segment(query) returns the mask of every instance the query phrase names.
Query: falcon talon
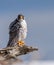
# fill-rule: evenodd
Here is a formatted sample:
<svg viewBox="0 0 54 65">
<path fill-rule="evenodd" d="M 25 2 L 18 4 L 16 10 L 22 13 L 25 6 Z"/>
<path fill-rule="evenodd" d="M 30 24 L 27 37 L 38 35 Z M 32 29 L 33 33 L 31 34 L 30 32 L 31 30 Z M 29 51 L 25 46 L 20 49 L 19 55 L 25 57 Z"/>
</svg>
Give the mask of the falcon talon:
<svg viewBox="0 0 54 65">
<path fill-rule="evenodd" d="M 24 42 L 25 41 L 18 41 L 18 46 L 22 47 L 23 46 L 25 45 Z"/>
</svg>

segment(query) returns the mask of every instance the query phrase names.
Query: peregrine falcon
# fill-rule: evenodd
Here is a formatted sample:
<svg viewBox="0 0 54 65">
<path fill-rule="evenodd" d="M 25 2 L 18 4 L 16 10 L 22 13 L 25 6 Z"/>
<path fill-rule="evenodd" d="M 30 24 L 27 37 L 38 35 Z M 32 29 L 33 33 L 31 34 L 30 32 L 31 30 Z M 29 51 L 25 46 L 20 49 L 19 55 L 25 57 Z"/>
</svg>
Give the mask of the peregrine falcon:
<svg viewBox="0 0 54 65">
<path fill-rule="evenodd" d="M 19 46 L 23 46 L 24 44 L 24 39 L 26 38 L 27 34 L 27 24 L 25 20 L 23 15 L 19 14 L 17 18 L 10 24 L 9 29 L 9 40 L 7 46 L 7 47 L 12 46 L 18 45 Z"/>
</svg>

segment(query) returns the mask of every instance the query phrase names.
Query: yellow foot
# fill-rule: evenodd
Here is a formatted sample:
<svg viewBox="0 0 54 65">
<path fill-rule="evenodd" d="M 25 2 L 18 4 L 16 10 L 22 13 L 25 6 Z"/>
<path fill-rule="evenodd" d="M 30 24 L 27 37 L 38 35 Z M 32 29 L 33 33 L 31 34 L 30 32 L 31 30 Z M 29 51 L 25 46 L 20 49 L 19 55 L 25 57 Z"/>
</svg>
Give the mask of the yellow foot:
<svg viewBox="0 0 54 65">
<path fill-rule="evenodd" d="M 21 47 L 25 45 L 24 42 L 25 41 L 18 41 L 18 45 Z"/>
</svg>

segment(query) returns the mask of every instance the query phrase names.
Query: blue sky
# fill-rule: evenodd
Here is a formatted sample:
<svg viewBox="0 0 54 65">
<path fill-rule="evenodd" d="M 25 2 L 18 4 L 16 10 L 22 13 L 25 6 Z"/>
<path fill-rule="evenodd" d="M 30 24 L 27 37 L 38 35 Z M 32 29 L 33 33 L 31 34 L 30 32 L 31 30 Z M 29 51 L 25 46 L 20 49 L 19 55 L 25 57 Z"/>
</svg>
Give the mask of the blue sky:
<svg viewBox="0 0 54 65">
<path fill-rule="evenodd" d="M 8 33 L 9 29 L 8 28 L 10 23 L 16 18 L 19 13 L 25 14 L 24 15 L 28 25 L 28 33 L 26 41 L 27 45 L 36 46 L 40 49 L 39 50 L 38 52 L 34 52 L 33 54 L 27 55 L 25 59 L 29 59 L 27 57 L 31 56 L 30 59 L 37 60 L 35 59 L 42 60 L 54 60 L 54 0 L 0 0 L 0 31 L 1 29 L 0 34 L 0 48 L 1 48 L 5 47 L 8 41 Z"/>
<path fill-rule="evenodd" d="M 54 5 L 54 0 L 10 0 L 12 1 L 8 0 L 4 1 L 6 0 L 0 0 L 0 9 L 1 7 L 0 11 L 4 12 L 8 12 L 12 11 L 12 12 L 16 11 L 20 11 L 23 10 L 21 11 L 27 10 L 31 10 L 29 9 L 34 10 L 48 10 L 53 9 Z"/>
</svg>

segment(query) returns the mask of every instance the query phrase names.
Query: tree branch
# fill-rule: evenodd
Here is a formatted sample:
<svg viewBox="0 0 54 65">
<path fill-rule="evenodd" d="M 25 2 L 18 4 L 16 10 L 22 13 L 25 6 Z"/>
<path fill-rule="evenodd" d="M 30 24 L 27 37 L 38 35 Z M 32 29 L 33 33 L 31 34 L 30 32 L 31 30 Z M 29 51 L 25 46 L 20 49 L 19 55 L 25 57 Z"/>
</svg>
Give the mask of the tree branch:
<svg viewBox="0 0 54 65">
<path fill-rule="evenodd" d="M 3 60 L 7 59 L 16 58 L 18 56 L 27 54 L 31 52 L 39 50 L 37 49 L 39 48 L 35 48 L 28 46 L 24 45 L 23 47 L 16 46 L 12 47 L 8 47 L 1 49 L 0 48 L 0 53 L 1 61 L 3 58 Z"/>
</svg>

